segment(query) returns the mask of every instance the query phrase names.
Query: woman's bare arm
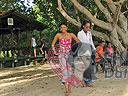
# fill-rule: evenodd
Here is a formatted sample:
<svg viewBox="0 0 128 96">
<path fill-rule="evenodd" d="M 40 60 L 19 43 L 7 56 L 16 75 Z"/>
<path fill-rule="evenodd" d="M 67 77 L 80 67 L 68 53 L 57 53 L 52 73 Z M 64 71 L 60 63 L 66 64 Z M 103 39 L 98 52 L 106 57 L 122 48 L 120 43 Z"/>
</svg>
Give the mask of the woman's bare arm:
<svg viewBox="0 0 128 96">
<path fill-rule="evenodd" d="M 76 36 L 75 34 L 71 33 L 72 38 L 77 42 L 81 42 L 80 41 Z"/>
<path fill-rule="evenodd" d="M 54 52 L 55 55 L 56 53 L 56 51 L 54 46 L 59 38 L 60 37 L 59 33 L 57 34 L 56 35 L 53 40 L 52 45 L 52 49 Z"/>
<path fill-rule="evenodd" d="M 54 46 L 59 38 L 59 34 L 56 34 L 56 35 L 53 40 L 52 43 L 52 48 Z"/>
</svg>

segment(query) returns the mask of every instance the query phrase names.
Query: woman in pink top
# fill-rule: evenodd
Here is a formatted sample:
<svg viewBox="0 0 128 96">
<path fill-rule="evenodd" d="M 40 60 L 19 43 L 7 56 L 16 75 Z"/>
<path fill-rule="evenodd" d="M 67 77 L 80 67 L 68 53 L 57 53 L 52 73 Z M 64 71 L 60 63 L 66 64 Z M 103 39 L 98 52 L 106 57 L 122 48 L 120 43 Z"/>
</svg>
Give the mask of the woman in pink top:
<svg viewBox="0 0 128 96">
<path fill-rule="evenodd" d="M 54 38 L 53 42 L 52 43 L 52 47 L 55 53 L 56 53 L 54 47 L 57 41 L 59 40 L 59 44 L 60 48 L 59 49 L 59 62 L 61 66 L 62 74 L 63 74 L 62 78 L 65 85 L 65 94 L 66 92 L 65 96 L 69 96 L 69 94 L 71 90 L 69 82 L 67 82 L 67 81 L 72 73 L 71 73 L 72 71 L 70 70 L 72 70 L 70 65 L 66 63 L 68 62 L 66 60 L 71 47 L 71 43 L 73 38 L 76 42 L 79 42 L 79 39 L 72 33 L 68 33 L 66 24 L 62 23 L 60 26 L 60 29 L 61 33 L 57 33 L 55 37 Z"/>
<path fill-rule="evenodd" d="M 109 42 L 107 46 L 106 50 L 105 54 L 106 52 L 106 58 L 110 64 L 112 64 L 113 52 L 113 48 L 111 43 Z"/>
</svg>

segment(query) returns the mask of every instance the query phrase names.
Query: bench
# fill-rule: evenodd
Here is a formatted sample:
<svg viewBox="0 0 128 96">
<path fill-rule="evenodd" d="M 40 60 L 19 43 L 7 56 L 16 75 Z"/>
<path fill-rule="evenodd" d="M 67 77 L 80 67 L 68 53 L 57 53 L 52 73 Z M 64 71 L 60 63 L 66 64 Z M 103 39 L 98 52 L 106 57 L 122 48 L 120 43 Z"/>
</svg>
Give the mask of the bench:
<svg viewBox="0 0 128 96">
<path fill-rule="evenodd" d="M 10 63 L 12 68 L 14 68 L 16 65 L 16 63 L 23 62 L 26 67 L 27 63 L 28 62 L 41 61 L 43 61 L 44 57 L 45 56 L 39 55 L 35 58 L 33 57 L 35 56 L 20 56 L 13 58 L 15 57 L 9 57 L 1 58 L 0 60 L 0 64 L 1 68 L 5 68 L 3 67 L 8 66 L 6 65 Z"/>
</svg>

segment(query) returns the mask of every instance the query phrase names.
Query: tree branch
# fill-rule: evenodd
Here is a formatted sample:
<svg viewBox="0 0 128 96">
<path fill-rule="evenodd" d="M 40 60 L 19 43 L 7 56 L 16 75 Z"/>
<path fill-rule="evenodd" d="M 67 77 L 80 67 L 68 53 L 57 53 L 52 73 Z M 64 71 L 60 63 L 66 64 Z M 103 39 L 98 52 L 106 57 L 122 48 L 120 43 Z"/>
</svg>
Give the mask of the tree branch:
<svg viewBox="0 0 128 96">
<path fill-rule="evenodd" d="M 85 15 L 93 22 L 98 26 L 105 29 L 109 31 L 112 31 L 112 28 L 111 23 L 107 23 L 103 21 L 96 18 L 94 18 L 94 17 L 84 6 L 80 5 L 78 1 L 76 0 L 70 0 L 79 11 Z"/>
<path fill-rule="evenodd" d="M 124 15 L 122 14 L 128 13 L 128 10 L 123 12 L 119 15 Z"/>
<path fill-rule="evenodd" d="M 112 2 L 116 5 L 119 5 L 124 3 L 126 0 L 121 0 L 117 2 Z"/>
<path fill-rule="evenodd" d="M 95 24 L 92 22 L 91 25 L 92 25 L 91 28 L 92 30 Z M 97 15 L 97 11 L 94 15 L 95 19 Z"/>
<path fill-rule="evenodd" d="M 78 10 L 74 7 L 76 15 L 77 20 L 80 24 L 81 23 L 80 18 L 78 15 Z"/>
<path fill-rule="evenodd" d="M 112 22 L 113 20 L 111 16 L 109 10 L 108 12 L 107 8 L 104 7 L 100 1 L 101 0 L 94 0 L 99 9 L 103 12 L 106 17 L 108 22 Z"/>
<path fill-rule="evenodd" d="M 121 15 L 121 11 L 119 17 L 120 26 L 127 32 L 127 19 L 122 13 Z M 107 4 L 114 15 L 116 15 L 114 14 L 118 12 L 116 12 L 117 6 L 115 6 L 114 2 L 111 0 L 106 0 Z M 125 0 L 122 1 L 124 2 Z M 120 1 L 121 1 L 122 0 L 120 0 Z M 122 2 L 122 4 L 123 4 L 123 3 Z"/>
<path fill-rule="evenodd" d="M 114 19 L 113 23 L 114 29 L 118 21 L 120 15 L 121 5 L 119 5 L 116 10 L 116 13 L 114 15 Z"/>
<path fill-rule="evenodd" d="M 66 8 L 61 2 L 61 5 L 64 11 L 67 12 Z"/>
<path fill-rule="evenodd" d="M 80 27 L 81 25 L 81 23 L 80 23 L 74 19 L 69 16 L 63 9 L 61 5 L 62 5 L 61 0 L 57 0 L 58 2 L 58 8 L 57 8 L 62 15 L 69 21 L 76 26 Z"/>
<path fill-rule="evenodd" d="M 112 43 L 116 48 L 118 52 L 126 51 L 121 41 L 120 41 L 117 33 L 117 29 L 115 27 L 113 31 L 114 32 L 109 33 L 112 35 L 110 35 L 110 39 L 112 42 Z"/>
<path fill-rule="evenodd" d="M 117 32 L 121 39 L 123 44 L 126 46 L 128 46 L 128 39 L 127 36 L 128 38 L 128 33 L 123 31 L 126 31 L 124 30 L 117 25 L 116 26 Z"/>
<path fill-rule="evenodd" d="M 108 37 L 105 33 L 104 33 L 93 30 L 91 30 L 91 32 L 93 36 L 101 39 L 104 38 L 104 40 L 109 41 L 110 41 L 109 35 Z"/>
</svg>

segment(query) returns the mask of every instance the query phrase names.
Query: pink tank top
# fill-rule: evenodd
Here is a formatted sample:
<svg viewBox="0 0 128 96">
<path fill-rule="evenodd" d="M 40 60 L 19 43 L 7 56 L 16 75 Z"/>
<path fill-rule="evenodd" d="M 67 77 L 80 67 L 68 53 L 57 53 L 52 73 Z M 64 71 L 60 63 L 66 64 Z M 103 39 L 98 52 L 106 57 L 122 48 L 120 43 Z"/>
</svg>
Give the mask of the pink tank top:
<svg viewBox="0 0 128 96">
<path fill-rule="evenodd" d="M 65 53 L 66 50 L 66 52 L 70 50 L 71 46 L 71 39 L 69 38 L 62 38 L 59 40 L 59 44 L 60 46 Z"/>
<path fill-rule="evenodd" d="M 108 53 L 107 58 L 112 58 L 113 50 L 112 46 L 111 48 L 107 48 L 107 52 L 109 52 L 109 55 Z"/>
</svg>

